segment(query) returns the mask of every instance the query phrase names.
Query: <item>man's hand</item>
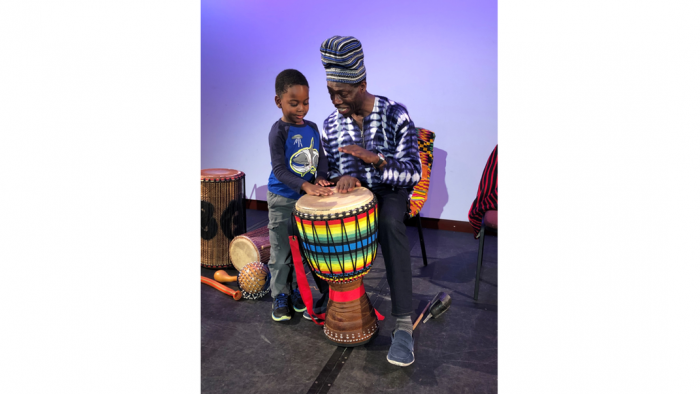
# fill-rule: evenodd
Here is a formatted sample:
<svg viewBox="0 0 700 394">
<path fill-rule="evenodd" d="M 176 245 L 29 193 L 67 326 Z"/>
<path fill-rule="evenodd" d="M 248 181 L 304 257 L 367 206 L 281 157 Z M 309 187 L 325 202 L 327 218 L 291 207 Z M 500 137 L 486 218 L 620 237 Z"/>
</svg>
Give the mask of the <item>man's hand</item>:
<svg viewBox="0 0 700 394">
<path fill-rule="evenodd" d="M 379 162 L 379 156 L 375 153 L 367 150 L 357 145 L 349 145 L 342 147 L 338 148 L 339 152 L 346 153 L 358 158 L 362 160 L 366 163 L 373 164 Z"/>
<path fill-rule="evenodd" d="M 345 175 L 337 180 L 337 184 L 336 191 L 340 193 L 347 193 L 353 191 L 355 187 L 360 187 L 361 185 L 360 181 L 356 178 L 349 175 Z"/>
<path fill-rule="evenodd" d="M 332 190 L 326 187 L 321 186 L 312 184 L 306 181 L 300 188 L 309 195 L 320 196 L 328 196 L 333 194 Z"/>
<path fill-rule="evenodd" d="M 333 185 L 333 183 L 329 181 L 322 177 L 317 177 L 315 181 L 315 185 L 324 186 L 324 187 Z"/>
</svg>

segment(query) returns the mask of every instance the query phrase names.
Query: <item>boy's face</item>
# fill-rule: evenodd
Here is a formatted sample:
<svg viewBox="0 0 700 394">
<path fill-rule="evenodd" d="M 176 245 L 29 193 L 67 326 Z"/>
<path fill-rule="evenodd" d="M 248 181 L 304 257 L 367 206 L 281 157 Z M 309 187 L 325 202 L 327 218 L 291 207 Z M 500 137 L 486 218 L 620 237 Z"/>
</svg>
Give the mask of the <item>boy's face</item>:
<svg viewBox="0 0 700 394">
<path fill-rule="evenodd" d="M 287 91 L 282 94 L 282 97 L 275 96 L 275 102 L 278 107 L 282 109 L 283 114 L 282 119 L 285 122 L 298 125 L 304 125 L 303 120 L 309 109 L 309 90 L 308 86 L 298 85 L 294 85 L 287 88 Z"/>
<path fill-rule="evenodd" d="M 340 114 L 347 117 L 354 113 L 357 113 L 361 108 L 363 99 L 363 94 L 366 88 L 366 81 L 363 81 L 357 86 L 349 84 L 329 81 L 327 85 L 328 90 L 332 103 L 337 109 Z"/>
</svg>

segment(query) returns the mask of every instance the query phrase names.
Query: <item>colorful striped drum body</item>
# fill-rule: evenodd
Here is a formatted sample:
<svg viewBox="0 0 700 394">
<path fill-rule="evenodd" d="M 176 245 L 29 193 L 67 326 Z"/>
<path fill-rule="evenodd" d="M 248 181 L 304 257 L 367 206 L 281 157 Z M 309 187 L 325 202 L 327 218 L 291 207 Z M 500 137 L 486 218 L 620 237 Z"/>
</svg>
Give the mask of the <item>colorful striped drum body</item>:
<svg viewBox="0 0 700 394">
<path fill-rule="evenodd" d="M 293 215 L 296 224 L 301 252 L 315 274 L 329 283 L 329 298 L 325 317 L 324 332 L 327 338 L 338 346 L 349 347 L 357 346 L 367 343 L 378 331 L 377 315 L 366 293 L 362 277 L 368 273 L 377 254 L 378 234 L 378 209 L 376 197 L 368 188 L 358 187 L 351 192 L 339 193 L 333 188 L 334 194 L 330 196 L 316 196 L 304 195 L 297 201 Z"/>
<path fill-rule="evenodd" d="M 346 212 L 322 214 L 318 212 L 311 213 L 295 210 L 294 215 L 301 242 L 302 250 L 311 267 L 320 278 L 330 282 L 344 282 L 354 280 L 364 275 L 369 271 L 376 256 L 377 248 L 378 214 L 376 197 L 372 196 L 371 201 L 355 208 L 351 208 Z"/>
</svg>

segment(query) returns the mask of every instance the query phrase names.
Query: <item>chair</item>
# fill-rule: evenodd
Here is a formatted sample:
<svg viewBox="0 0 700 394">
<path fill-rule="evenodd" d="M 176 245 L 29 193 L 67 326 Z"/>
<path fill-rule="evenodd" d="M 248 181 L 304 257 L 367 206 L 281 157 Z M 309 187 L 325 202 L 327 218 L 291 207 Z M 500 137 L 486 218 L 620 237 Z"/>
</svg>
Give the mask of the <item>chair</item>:
<svg viewBox="0 0 700 394">
<path fill-rule="evenodd" d="M 416 127 L 418 135 L 418 141 L 420 158 L 422 166 L 422 175 L 420 180 L 414 188 L 411 196 L 407 204 L 408 206 L 405 221 L 415 220 L 417 223 L 424 266 L 428 266 L 420 217 L 420 212 L 422 208 L 427 200 L 431 172 L 433 161 L 433 145 L 435 137 L 435 133 L 427 129 Z"/>
<path fill-rule="evenodd" d="M 498 146 L 497 144 L 489 157 L 483 171 L 476 196 L 468 212 L 469 221 L 477 235 L 475 238 L 480 239 L 477 261 L 477 265 L 474 295 L 474 300 L 478 300 L 479 282 L 482 265 L 484 241 L 486 233 L 496 233 L 497 229 L 498 186 L 498 155 L 497 150 Z"/>
<path fill-rule="evenodd" d="M 479 240 L 479 244 L 477 260 L 476 279 L 475 278 L 474 301 L 478 300 L 479 284 L 482 265 L 484 242 L 487 234 L 497 236 L 498 210 L 489 210 L 484 213 L 481 228 L 477 236 Z"/>
</svg>

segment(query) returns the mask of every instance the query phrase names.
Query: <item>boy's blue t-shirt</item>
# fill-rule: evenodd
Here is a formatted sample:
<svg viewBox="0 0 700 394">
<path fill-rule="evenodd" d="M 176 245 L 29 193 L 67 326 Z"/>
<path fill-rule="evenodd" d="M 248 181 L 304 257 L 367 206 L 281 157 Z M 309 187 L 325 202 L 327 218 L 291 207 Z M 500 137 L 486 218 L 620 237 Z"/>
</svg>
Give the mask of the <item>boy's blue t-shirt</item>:
<svg viewBox="0 0 700 394">
<path fill-rule="evenodd" d="M 268 191 L 292 199 L 297 199 L 301 197 L 301 186 L 305 181 L 312 182 L 319 171 L 325 175 L 326 168 L 318 169 L 321 155 L 325 165 L 325 156 L 320 144 L 320 135 L 316 126 L 313 122 L 304 120 L 304 125 L 295 125 L 279 120 L 272 127 L 269 138 L 270 144 L 272 170 L 268 182 Z"/>
</svg>

